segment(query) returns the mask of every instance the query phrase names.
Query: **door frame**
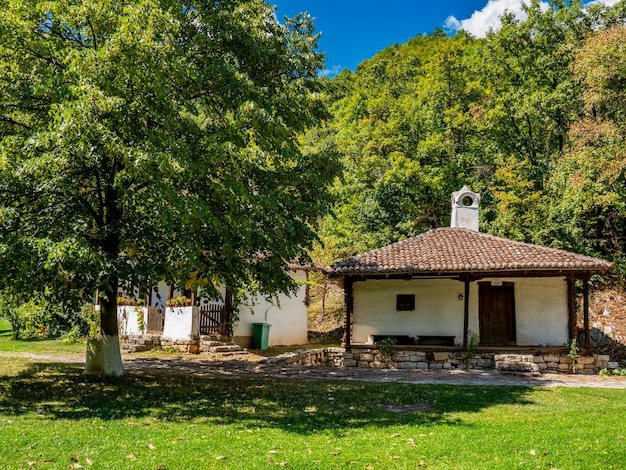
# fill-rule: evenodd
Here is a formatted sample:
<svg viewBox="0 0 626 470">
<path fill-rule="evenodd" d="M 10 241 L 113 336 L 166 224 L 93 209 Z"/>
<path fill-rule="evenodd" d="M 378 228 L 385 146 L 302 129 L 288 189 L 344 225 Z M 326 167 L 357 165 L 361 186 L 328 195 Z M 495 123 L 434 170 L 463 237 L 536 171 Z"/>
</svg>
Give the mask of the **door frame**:
<svg viewBox="0 0 626 470">
<path fill-rule="evenodd" d="M 480 343 L 486 345 L 517 345 L 515 297 L 515 292 L 514 283 L 504 281 L 498 286 L 494 286 L 491 281 L 478 282 L 479 289 L 478 309 L 478 316 Z M 484 308 L 491 304 L 483 303 L 485 296 L 490 294 L 488 293 L 504 288 L 510 291 L 510 303 L 509 307 L 510 317 L 505 320 L 510 323 L 509 330 L 503 332 L 512 339 L 502 342 L 494 342 L 484 343 L 485 336 L 484 329 L 486 322 L 482 319 L 485 312 Z M 501 318 L 506 318 L 500 311 Z"/>
</svg>

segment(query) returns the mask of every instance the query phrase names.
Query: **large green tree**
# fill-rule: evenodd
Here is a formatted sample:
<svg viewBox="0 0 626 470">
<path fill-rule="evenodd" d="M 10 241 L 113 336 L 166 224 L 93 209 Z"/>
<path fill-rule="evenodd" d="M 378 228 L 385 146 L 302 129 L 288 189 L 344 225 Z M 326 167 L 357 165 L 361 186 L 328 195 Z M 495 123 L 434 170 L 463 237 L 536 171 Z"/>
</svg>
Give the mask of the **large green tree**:
<svg viewBox="0 0 626 470">
<path fill-rule="evenodd" d="M 563 243 L 583 252 L 612 258 L 618 265 L 620 274 L 626 275 L 626 27 L 620 25 L 601 31 L 589 37 L 578 51 L 573 64 L 573 73 L 581 85 L 585 113 L 569 127 L 571 145 L 559 160 L 550 180 L 556 201 L 552 211 L 552 224 Z"/>
<path fill-rule="evenodd" d="M 219 283 L 269 294 L 287 291 L 295 286 L 285 271 L 287 263 L 305 256 L 315 237 L 311 224 L 327 212 L 329 201 L 325 188 L 335 176 L 338 168 L 331 153 L 301 152 L 298 144 L 300 133 L 326 116 L 315 72 L 323 65 L 310 19 L 304 15 L 277 22 L 273 7 L 260 0 L 221 0 L 210 2 L 181 2 L 170 0 L 45 1 L 0 1 L 0 253 L 0 289 L 22 292 L 101 292 L 104 375 L 122 375 L 116 324 L 116 297 L 119 281 L 131 281 L 140 286 L 162 278 L 179 286 L 212 288 Z"/>
<path fill-rule="evenodd" d="M 494 177 L 487 188 L 493 201 L 491 209 L 491 230 L 501 235 L 526 241 L 545 242 L 544 208 L 548 205 L 545 184 L 553 163 L 566 148 L 568 127 L 580 114 L 580 90 L 573 78 L 570 67 L 575 53 L 583 38 L 593 30 L 580 1 L 568 2 L 553 0 L 546 9 L 538 0 L 533 0 L 524 8 L 528 18 L 522 21 L 511 14 L 504 15 L 498 30 L 488 35 L 482 61 L 483 79 L 489 90 L 484 106 L 484 124 L 490 127 L 488 135 L 493 151 L 489 157 L 495 169 Z"/>
<path fill-rule="evenodd" d="M 472 68 L 480 42 L 463 33 L 450 38 L 438 30 L 432 34 L 411 39 L 407 44 L 391 46 L 359 66 L 355 74 L 344 73 L 333 79 L 341 93 L 337 93 L 332 108 L 338 148 L 343 155 L 344 177 L 334 188 L 339 200 L 335 210 L 335 218 L 324 220 L 323 231 L 326 239 L 336 238 L 333 244 L 352 253 L 374 248 L 449 223 L 450 192 L 459 188 L 476 174 L 476 169 L 480 167 L 480 152 L 476 152 L 476 143 L 480 136 L 471 113 L 482 92 Z"/>
</svg>

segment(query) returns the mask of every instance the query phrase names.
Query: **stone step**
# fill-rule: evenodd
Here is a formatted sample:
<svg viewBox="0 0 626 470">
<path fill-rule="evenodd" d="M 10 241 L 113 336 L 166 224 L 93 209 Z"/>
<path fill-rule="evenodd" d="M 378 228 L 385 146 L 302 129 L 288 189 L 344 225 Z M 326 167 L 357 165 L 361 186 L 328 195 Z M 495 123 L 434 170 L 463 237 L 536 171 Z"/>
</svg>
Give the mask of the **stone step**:
<svg viewBox="0 0 626 470">
<path fill-rule="evenodd" d="M 537 376 L 541 375 L 538 364 L 535 363 L 532 355 L 512 354 L 502 354 L 494 356 L 495 370 L 504 374 L 524 376 Z"/>
<path fill-rule="evenodd" d="M 222 353 L 239 351 L 243 351 L 243 350 L 239 345 L 233 344 L 222 344 L 224 345 L 210 347 L 208 352 L 215 353 Z"/>
<path fill-rule="evenodd" d="M 498 354 L 494 356 L 494 361 L 496 364 L 500 362 L 509 363 L 534 363 L 534 356 L 526 354 Z"/>
<path fill-rule="evenodd" d="M 243 352 L 243 350 L 238 350 L 240 351 L 236 351 L 226 352 L 220 353 L 221 358 L 222 357 L 241 356 L 241 355 Z"/>
<path fill-rule="evenodd" d="M 500 362 L 496 364 L 496 370 L 500 372 L 515 373 L 532 373 L 536 372 L 539 373 L 539 369 L 538 365 L 534 363 L 512 362 Z"/>
<path fill-rule="evenodd" d="M 221 342 L 220 338 L 222 337 L 218 334 L 212 334 L 210 335 L 201 335 L 199 339 L 201 340 L 199 341 L 214 341 Z"/>
</svg>

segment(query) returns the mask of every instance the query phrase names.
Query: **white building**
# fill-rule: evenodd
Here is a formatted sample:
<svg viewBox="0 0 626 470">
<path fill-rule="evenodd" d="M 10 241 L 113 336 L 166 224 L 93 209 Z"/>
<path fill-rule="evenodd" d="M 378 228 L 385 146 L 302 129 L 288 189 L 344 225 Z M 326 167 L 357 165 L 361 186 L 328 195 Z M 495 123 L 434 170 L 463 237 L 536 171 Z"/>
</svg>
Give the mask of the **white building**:
<svg viewBox="0 0 626 470">
<path fill-rule="evenodd" d="M 146 296 L 141 296 L 137 288 L 133 288 L 129 294 L 130 298 L 146 298 L 146 306 L 118 305 L 118 320 L 121 336 L 141 335 L 146 333 L 160 335 L 163 340 L 172 341 L 194 339 L 204 335 L 224 333 L 236 343 L 245 347 L 253 347 L 253 324 L 262 323 L 269 325 L 268 346 L 307 345 L 307 315 L 306 294 L 307 268 L 294 268 L 289 274 L 298 282 L 298 289 L 291 295 L 280 294 L 276 302 L 271 302 L 260 295 L 246 298 L 237 306 L 233 306 L 236 312 L 230 325 L 223 325 L 229 320 L 224 317 L 226 308 L 224 300 L 227 296 L 225 288 L 219 289 L 223 300 L 213 301 L 187 293 L 189 300 L 186 305 L 171 307 L 167 306 L 167 300 L 185 294 L 169 287 L 165 282 L 161 282 Z M 143 318 L 144 328 L 140 328 Z"/>
<path fill-rule="evenodd" d="M 394 337 L 398 344 L 414 344 L 467 349 L 469 331 L 478 333 L 480 347 L 487 348 L 562 347 L 565 342 L 576 336 L 575 282 L 582 279 L 585 293 L 585 346 L 589 348 L 588 302 L 588 279 L 592 273 L 611 269 L 612 263 L 603 260 L 560 250 L 500 238 L 478 231 L 478 209 L 480 197 L 465 187 L 452 196 L 452 227 L 431 230 L 421 235 L 337 262 L 331 268 L 333 277 L 342 278 L 345 292 L 346 346 L 374 344 L 387 337 Z"/>
</svg>

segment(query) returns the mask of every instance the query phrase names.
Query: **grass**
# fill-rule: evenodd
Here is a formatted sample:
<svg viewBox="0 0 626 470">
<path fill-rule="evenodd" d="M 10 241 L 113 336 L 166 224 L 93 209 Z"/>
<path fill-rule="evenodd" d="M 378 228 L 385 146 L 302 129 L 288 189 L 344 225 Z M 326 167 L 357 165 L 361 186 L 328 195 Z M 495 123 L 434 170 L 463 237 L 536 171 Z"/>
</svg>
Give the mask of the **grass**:
<svg viewBox="0 0 626 470">
<path fill-rule="evenodd" d="M 15 341 L 11 339 L 11 328 L 10 323 L 6 320 L 0 317 L 0 352 L 20 354 L 23 353 L 30 353 L 40 355 L 48 355 L 85 354 L 85 345 L 81 343 L 67 344 L 58 340 L 48 339 L 32 339 Z"/>
<path fill-rule="evenodd" d="M 119 381 L 96 380 L 83 377 L 79 365 L 12 357 L 8 362 L 0 355 L 0 469 L 42 468 L 157 469 L 215 468 L 246 469 L 282 467 L 295 469 L 482 468 L 598 469 L 623 468 L 626 457 L 626 407 L 623 390 L 591 389 L 417 385 L 388 383 L 320 382 L 281 380 L 219 380 L 192 376 L 133 373 Z M 415 405 L 432 407 L 423 412 L 408 407 Z"/>
</svg>

